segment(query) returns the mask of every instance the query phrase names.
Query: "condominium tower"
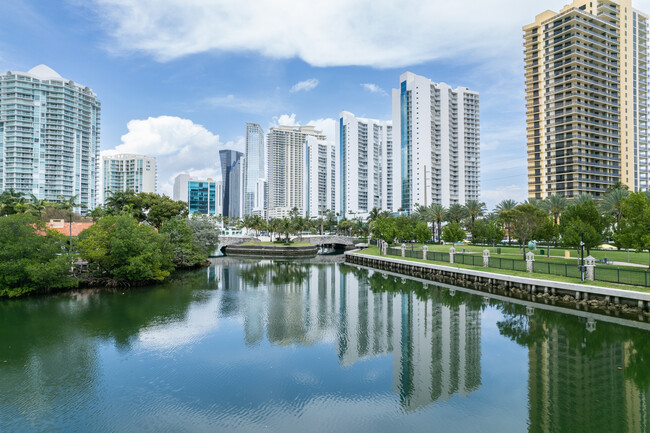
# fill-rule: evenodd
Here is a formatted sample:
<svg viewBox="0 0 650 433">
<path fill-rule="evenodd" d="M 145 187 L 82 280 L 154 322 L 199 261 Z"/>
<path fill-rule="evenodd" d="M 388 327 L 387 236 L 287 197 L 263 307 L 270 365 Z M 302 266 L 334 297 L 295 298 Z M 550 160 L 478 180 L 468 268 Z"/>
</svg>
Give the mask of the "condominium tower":
<svg viewBox="0 0 650 433">
<path fill-rule="evenodd" d="M 251 123 L 246 123 L 246 143 L 244 168 L 243 203 L 243 215 L 250 215 L 254 214 L 263 215 L 264 211 L 264 204 L 263 194 L 260 198 L 258 184 L 260 181 L 264 182 L 265 177 L 265 141 L 264 132 L 259 124 Z"/>
<path fill-rule="evenodd" d="M 221 166 L 222 178 L 224 195 L 223 198 L 223 205 L 222 214 L 227 217 L 239 216 L 241 215 L 232 215 L 230 211 L 230 206 L 231 200 L 238 202 L 240 201 L 239 194 L 241 193 L 241 189 L 237 189 L 233 191 L 237 196 L 231 198 L 231 189 L 230 185 L 231 181 L 231 170 L 243 156 L 243 153 L 232 150 L 222 150 L 219 151 Z"/>
<path fill-rule="evenodd" d="M 0 191 L 12 189 L 25 194 L 32 194 L 38 198 L 53 202 L 74 197 L 81 206 L 77 211 L 85 211 L 95 207 L 98 197 L 98 180 L 100 113 L 100 104 L 95 93 L 90 88 L 64 78 L 47 66 L 40 65 L 25 73 L 12 71 L 0 75 Z"/>
<path fill-rule="evenodd" d="M 441 204 L 446 207 L 452 204 L 464 204 L 470 200 L 478 200 L 480 195 L 480 134 L 479 93 L 464 87 L 453 89 L 445 83 L 437 83 L 425 77 L 406 72 L 400 78 L 400 89 L 392 89 L 392 131 L 395 142 L 399 144 L 400 152 L 394 152 L 393 165 L 399 166 L 400 180 L 394 190 L 398 203 L 393 205 L 406 212 L 414 212 L 419 205 Z"/>
<path fill-rule="evenodd" d="M 281 126 L 270 129 L 267 138 L 268 164 L 268 185 L 267 210 L 269 218 L 285 217 L 296 207 L 302 216 L 316 216 L 335 205 L 335 180 L 332 168 L 332 159 L 333 144 L 327 144 L 325 135 L 311 126 Z M 336 165 L 334 160 L 334 171 Z"/>
<path fill-rule="evenodd" d="M 340 192 L 338 211 L 345 216 L 350 214 L 366 217 L 374 207 L 382 210 L 397 211 L 400 205 L 395 206 L 399 201 L 394 200 L 396 181 L 399 177 L 398 167 L 394 165 L 394 151 L 392 133 L 392 122 L 360 118 L 349 112 L 344 111 L 340 113 L 336 131 L 336 149 L 339 166 L 336 183 Z"/>
<path fill-rule="evenodd" d="M 576 0 L 558 12 L 546 11 L 537 16 L 534 23 L 524 27 L 528 168 L 528 197 L 541 199 L 556 194 L 571 198 L 586 192 L 597 198 L 602 196 L 608 187 L 619 181 L 636 191 L 648 189 L 648 140 L 647 117 L 648 100 L 647 85 L 648 69 L 647 58 L 648 52 L 647 15 L 633 9 L 630 0 Z"/>
<path fill-rule="evenodd" d="M 108 197 L 112 193 L 131 190 L 137 193 L 144 192 L 151 193 L 155 193 L 157 180 L 156 173 L 156 158 L 142 155 L 128 154 L 119 154 L 115 155 L 108 155 L 102 156 L 103 190 L 103 198 L 104 203 Z"/>
</svg>

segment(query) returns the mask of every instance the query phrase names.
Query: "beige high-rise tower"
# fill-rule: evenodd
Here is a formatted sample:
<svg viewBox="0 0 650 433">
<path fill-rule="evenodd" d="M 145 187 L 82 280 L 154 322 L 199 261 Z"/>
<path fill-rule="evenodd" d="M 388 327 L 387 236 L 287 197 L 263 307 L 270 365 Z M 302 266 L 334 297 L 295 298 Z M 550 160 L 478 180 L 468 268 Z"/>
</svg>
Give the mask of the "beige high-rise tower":
<svg viewBox="0 0 650 433">
<path fill-rule="evenodd" d="M 564 7 L 559 13 L 546 11 L 536 17 L 535 22 L 523 28 L 524 32 L 529 197 L 541 199 L 553 194 L 573 197 L 587 192 L 597 198 L 601 197 L 609 186 L 619 181 L 635 191 L 648 189 L 648 133 L 647 120 L 648 98 L 648 16 L 632 8 L 631 0 L 574 0 L 573 4 Z"/>
</svg>

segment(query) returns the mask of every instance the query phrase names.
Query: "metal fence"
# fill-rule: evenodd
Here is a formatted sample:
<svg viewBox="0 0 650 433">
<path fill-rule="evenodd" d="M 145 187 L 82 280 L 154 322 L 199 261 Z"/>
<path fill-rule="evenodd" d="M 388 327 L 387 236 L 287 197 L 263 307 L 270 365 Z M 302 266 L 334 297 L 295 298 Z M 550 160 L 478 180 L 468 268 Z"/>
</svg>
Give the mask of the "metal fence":
<svg viewBox="0 0 650 433">
<path fill-rule="evenodd" d="M 594 273 L 594 280 L 605 282 L 650 287 L 650 273 L 646 270 L 630 270 L 611 267 L 595 266 Z M 533 272 L 537 273 L 561 276 L 580 279 L 581 274 L 577 264 L 548 262 L 544 261 L 534 261 L 533 266 Z M 524 272 L 527 271 L 526 261 L 499 257 L 489 257 L 488 266 L 492 268 Z M 454 258 L 456 264 L 462 264 L 483 267 L 483 256 L 476 254 L 455 253 Z M 450 257 L 449 253 L 433 251 L 427 251 L 427 261 L 442 262 L 449 263 Z M 423 251 L 405 249 L 405 257 L 410 258 L 423 259 Z M 401 257 L 402 249 L 392 247 L 387 250 L 388 255 Z"/>
</svg>

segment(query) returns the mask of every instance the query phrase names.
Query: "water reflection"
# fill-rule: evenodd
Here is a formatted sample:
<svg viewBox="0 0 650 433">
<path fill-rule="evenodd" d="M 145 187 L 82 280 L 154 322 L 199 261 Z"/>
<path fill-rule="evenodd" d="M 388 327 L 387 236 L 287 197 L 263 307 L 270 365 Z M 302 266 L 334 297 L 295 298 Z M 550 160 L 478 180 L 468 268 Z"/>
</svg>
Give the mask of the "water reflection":
<svg viewBox="0 0 650 433">
<path fill-rule="evenodd" d="M 273 416 L 285 420 L 327 414 L 339 430 L 390 430 L 407 417 L 417 431 L 436 425 L 452 413 L 480 424 L 491 402 L 505 402 L 498 413 L 504 419 L 517 416 L 516 404 L 520 404 L 530 432 L 600 431 L 646 432 L 648 428 L 650 341 L 646 330 L 613 323 L 595 316 L 562 314 L 539 307 L 472 295 L 460 289 L 439 287 L 379 272 L 341 264 L 316 264 L 307 262 L 245 261 L 222 258 L 205 270 L 183 274 L 170 284 L 122 293 L 83 292 L 79 294 L 0 303 L 0 425 L 9 430 L 142 430 L 137 414 L 170 412 L 169 416 L 181 417 L 173 408 L 182 408 L 207 426 L 265 426 Z M 495 377 L 494 362 L 503 351 L 523 365 L 504 359 L 513 376 Z M 336 415 L 343 410 L 353 420 L 357 402 L 363 402 L 364 422 L 346 424 Z M 485 431 L 507 431 L 497 423 L 483 426 Z M 508 400 L 509 395 L 516 395 L 519 386 L 523 401 Z M 516 375 L 528 360 L 526 378 Z M 98 412 L 104 416 L 103 424 L 94 424 Z"/>
<path fill-rule="evenodd" d="M 541 309 L 526 308 L 515 304 L 499 304 L 505 318 L 498 323 L 501 333 L 529 349 L 529 432 L 595 431 L 648 432 L 649 398 L 648 388 L 650 375 L 648 359 L 650 346 L 647 332 L 590 318 L 567 317 Z"/>
</svg>

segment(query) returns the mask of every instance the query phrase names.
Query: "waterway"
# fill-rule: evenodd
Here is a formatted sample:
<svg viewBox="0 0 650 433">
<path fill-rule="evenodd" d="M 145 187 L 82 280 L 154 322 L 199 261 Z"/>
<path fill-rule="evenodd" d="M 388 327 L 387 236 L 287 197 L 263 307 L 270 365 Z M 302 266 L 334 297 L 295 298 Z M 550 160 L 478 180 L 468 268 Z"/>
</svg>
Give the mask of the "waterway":
<svg viewBox="0 0 650 433">
<path fill-rule="evenodd" d="M 209 268 L 186 273 L 163 285 L 120 292 L 90 291 L 46 297 L 0 302 L 0 432 L 363 432 L 650 432 L 650 338 L 645 324 L 613 323 L 611 318 L 558 312 L 441 287 L 339 263 L 237 260 L 225 257 L 214 260 Z"/>
</svg>

